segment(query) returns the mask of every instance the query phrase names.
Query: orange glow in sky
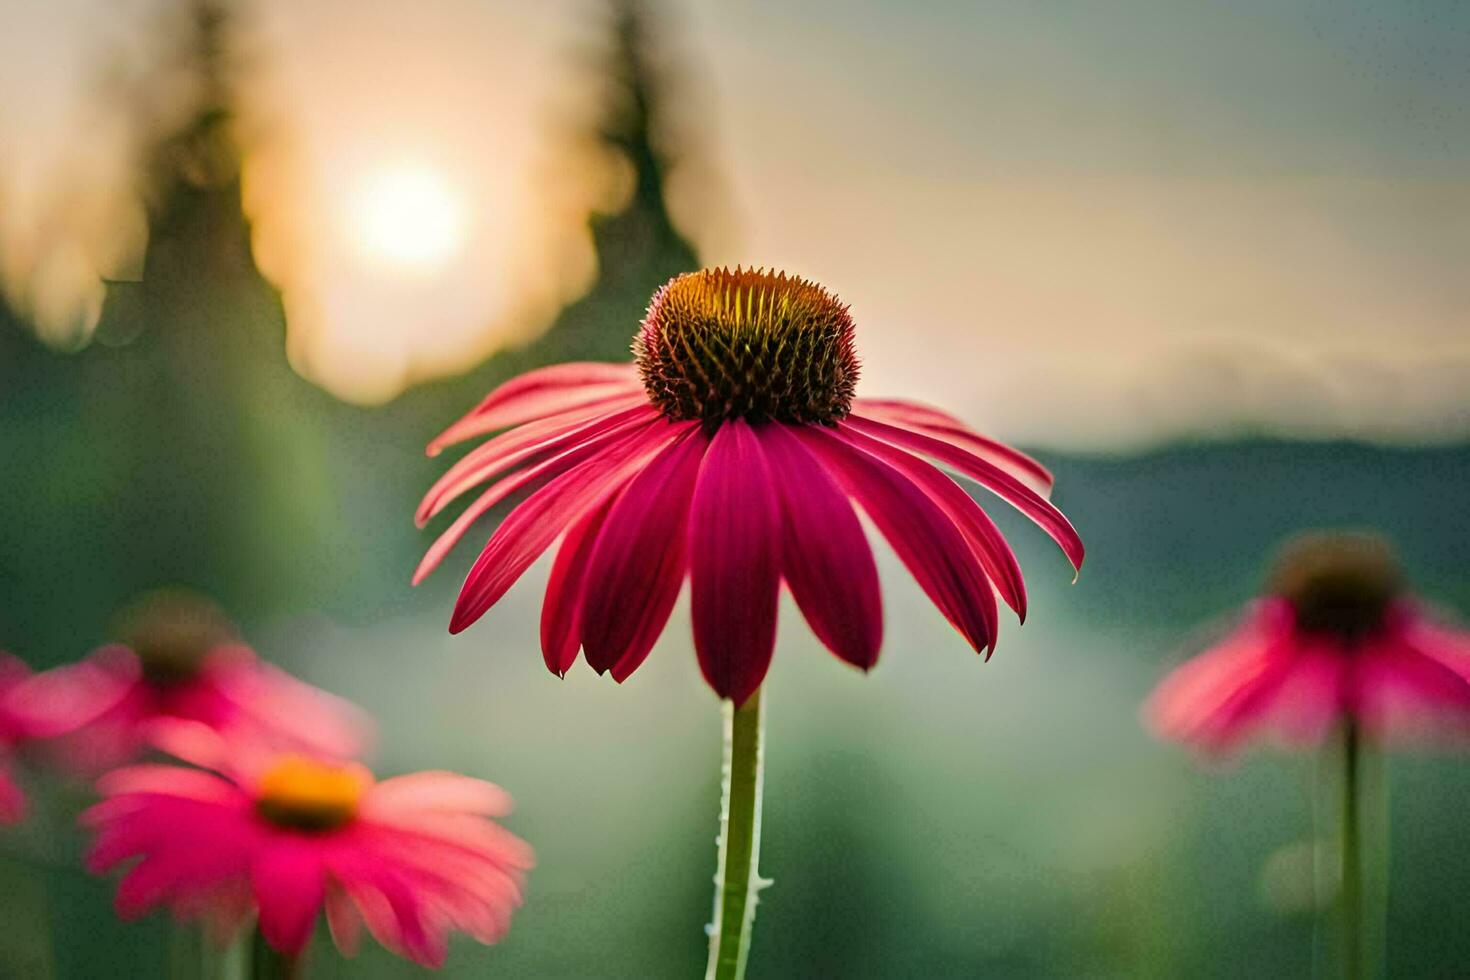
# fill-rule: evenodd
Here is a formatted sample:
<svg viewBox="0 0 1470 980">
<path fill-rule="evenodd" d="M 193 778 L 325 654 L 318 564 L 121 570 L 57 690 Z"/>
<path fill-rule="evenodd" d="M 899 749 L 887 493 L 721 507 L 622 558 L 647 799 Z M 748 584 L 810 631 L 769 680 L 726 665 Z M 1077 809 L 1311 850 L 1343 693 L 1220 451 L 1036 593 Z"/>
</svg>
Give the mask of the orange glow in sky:
<svg viewBox="0 0 1470 980">
<path fill-rule="evenodd" d="M 1150 30 L 1101 6 L 1015 4 L 861 5 L 838 19 L 807 3 L 690 1 L 658 5 L 692 68 L 657 139 L 679 163 L 667 176 L 668 206 L 707 264 L 774 266 L 822 281 L 853 307 L 865 362 L 862 394 L 922 392 L 998 436 L 1035 445 L 1120 448 L 1215 431 L 1440 442 L 1470 435 L 1470 278 L 1463 275 L 1470 208 L 1470 60 L 1461 56 L 1456 12 L 1387 15 L 1369 6 L 1329 17 L 1310 4 L 1193 5 L 1141 0 Z M 582 6 L 501 0 L 258 0 L 241 26 L 243 182 L 256 262 L 284 297 L 289 360 L 304 377 L 350 402 L 383 403 L 417 382 L 468 370 L 494 352 L 536 336 L 598 273 L 587 214 L 615 210 L 633 189 L 631 168 L 591 140 L 604 99 L 606 25 Z M 106 280 L 137 278 L 148 229 L 130 163 L 152 135 L 100 95 L 91 66 L 119 46 L 145 67 L 167 50 L 133 4 L 59 0 L 44 4 L 0 3 L 0 289 L 53 345 L 83 346 L 100 314 Z M 689 119 L 706 120 L 724 191 L 712 193 L 676 136 Z M 639 307 L 607 313 L 636 323 Z"/>
<path fill-rule="evenodd" d="M 463 198 L 443 175 L 422 166 L 383 170 L 368 177 L 355 188 L 349 205 L 354 215 L 349 232 L 356 238 L 366 259 L 389 270 L 427 275 L 441 270 L 462 248 L 465 242 L 465 214 Z"/>
</svg>

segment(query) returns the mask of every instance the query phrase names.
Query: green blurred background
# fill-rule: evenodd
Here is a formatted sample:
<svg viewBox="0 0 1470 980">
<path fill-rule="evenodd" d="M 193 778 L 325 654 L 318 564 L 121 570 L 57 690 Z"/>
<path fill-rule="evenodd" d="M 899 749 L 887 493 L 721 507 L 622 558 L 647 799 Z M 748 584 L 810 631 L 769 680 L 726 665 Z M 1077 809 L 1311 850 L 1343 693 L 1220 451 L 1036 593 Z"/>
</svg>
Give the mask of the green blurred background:
<svg viewBox="0 0 1470 980">
<path fill-rule="evenodd" d="M 139 158 L 149 237 L 136 281 L 111 283 L 87 343 L 43 344 L 25 313 L 0 306 L 0 643 L 39 668 L 74 659 L 104 641 L 115 609 L 149 587 L 185 583 L 217 597 L 265 656 L 369 709 L 380 725 L 379 772 L 448 767 L 501 782 L 520 802 L 509 824 L 539 852 L 526 906 L 501 946 L 454 945 L 445 976 L 687 978 L 702 969 L 718 799 L 719 705 L 699 678 L 682 607 L 647 665 L 621 688 L 580 668 L 558 681 L 541 666 L 535 630 L 546 562 L 539 564 L 475 630 L 451 639 L 444 627 L 472 546 L 416 591 L 407 578 L 430 537 L 410 522 L 419 495 L 446 464 L 423 458 L 422 444 L 495 384 L 524 369 L 565 359 L 620 359 L 652 289 L 701 258 L 666 206 L 667 167 L 681 152 L 658 122 L 682 84 L 650 50 L 661 9 L 619 3 L 585 12 L 606 43 L 589 66 L 603 78 L 584 136 L 618 158 L 631 178 L 617 206 L 584 215 L 597 258 L 595 280 L 537 339 L 506 348 L 464 373 L 423 383 L 377 407 L 350 405 L 300 377 L 287 361 L 282 298 L 257 270 L 244 211 L 227 52 L 231 9 L 193 4 L 171 49 L 179 70 L 201 81 L 191 110 Z M 1331 833 L 1322 776 L 1311 758 L 1264 754 L 1210 769 L 1142 732 L 1136 708 L 1153 683 L 1251 594 L 1273 546 L 1304 526 L 1376 526 L 1395 539 L 1421 593 L 1450 614 L 1470 608 L 1470 447 L 1286 441 L 1239 429 L 1234 437 L 1180 440 L 1145 450 L 1035 451 L 1057 473 L 1057 501 L 1085 536 L 1089 558 L 1075 587 L 1062 557 L 1022 518 L 993 506 L 1029 574 L 1031 621 L 1006 627 L 990 664 L 970 655 L 885 549 L 878 549 L 889 623 L 881 664 L 863 678 L 822 651 L 787 600 L 767 693 L 770 743 L 762 871 L 776 882 L 760 899 L 752 977 L 1308 976 L 1325 954 L 1313 923 L 1312 835 Z M 157 977 L 181 956 L 162 916 L 125 926 L 111 916 L 108 885 L 69 867 L 79 843 L 64 823 L 77 794 L 31 780 L 39 810 L 25 826 L 0 832 L 0 975 L 21 978 Z M 1469 772 L 1452 756 L 1394 757 L 1389 766 L 1393 887 L 1387 898 L 1388 976 L 1461 976 L 1470 957 Z M 410 976 L 419 970 L 372 947 L 346 964 L 321 940 L 311 976 Z"/>
</svg>

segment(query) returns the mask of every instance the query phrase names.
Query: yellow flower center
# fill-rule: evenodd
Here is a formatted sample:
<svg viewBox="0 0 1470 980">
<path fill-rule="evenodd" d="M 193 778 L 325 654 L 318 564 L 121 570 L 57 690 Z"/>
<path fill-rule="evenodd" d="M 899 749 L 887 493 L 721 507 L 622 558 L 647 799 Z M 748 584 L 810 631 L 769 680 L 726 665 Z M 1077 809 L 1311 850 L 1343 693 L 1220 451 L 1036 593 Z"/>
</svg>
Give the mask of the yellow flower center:
<svg viewBox="0 0 1470 980">
<path fill-rule="evenodd" d="M 848 415 L 858 375 L 858 362 L 853 342 L 854 326 L 847 308 L 821 286 L 785 273 L 735 269 L 708 269 L 675 277 L 655 294 L 632 348 L 649 398 L 668 418 L 716 423 L 728 419 L 832 424 Z"/>
<path fill-rule="evenodd" d="M 330 830 L 349 822 L 355 815 L 362 795 L 371 779 L 359 765 L 343 766 L 327 764 L 297 755 L 290 755 L 281 759 L 264 774 L 257 787 L 256 809 L 264 818 L 280 826 L 309 831 Z"/>
</svg>

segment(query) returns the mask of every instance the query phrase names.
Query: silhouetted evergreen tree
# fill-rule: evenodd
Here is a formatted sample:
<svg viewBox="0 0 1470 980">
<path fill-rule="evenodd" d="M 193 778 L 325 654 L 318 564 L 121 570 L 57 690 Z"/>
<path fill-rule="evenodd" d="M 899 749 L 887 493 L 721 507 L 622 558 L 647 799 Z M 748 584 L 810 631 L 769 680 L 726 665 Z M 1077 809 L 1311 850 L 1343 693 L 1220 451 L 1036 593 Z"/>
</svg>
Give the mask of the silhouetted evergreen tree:
<svg viewBox="0 0 1470 980">
<path fill-rule="evenodd" d="M 656 288 L 676 274 L 698 267 L 694 246 L 673 226 L 663 192 L 670 161 L 660 152 L 653 137 L 674 94 L 669 89 L 675 81 L 660 76 L 653 47 L 657 42 L 647 5 L 640 0 L 617 0 L 609 5 L 612 44 L 605 75 L 604 116 L 598 137 L 630 162 L 634 175 L 632 197 L 618 213 L 593 215 L 590 222 L 599 264 L 599 278 L 587 295 L 563 311 L 547 338 L 592 359 L 621 359 L 627 356 L 636 321 Z M 620 335 L 617 321 L 622 314 L 624 335 Z"/>
<path fill-rule="evenodd" d="M 416 499 L 442 468 L 423 460 L 425 441 L 505 378 L 530 367 L 564 359 L 624 359 L 638 319 L 655 287 L 696 264 L 693 249 L 672 225 L 664 201 L 665 160 L 652 137 L 671 92 L 657 75 L 645 5 L 619 0 L 609 4 L 611 41 L 597 138 L 627 157 L 635 176 L 633 194 L 616 213 L 589 215 L 599 265 L 595 284 L 538 340 L 495 356 L 465 375 L 424 384 L 380 409 L 342 404 L 297 376 L 286 363 L 282 303 L 254 265 L 240 197 L 240 151 L 233 134 L 232 5 L 226 0 L 190 0 L 164 83 L 190 78 L 193 103 L 181 124 L 161 134 L 139 165 L 148 208 L 149 238 L 139 283 L 111 283 L 94 343 L 75 355 L 54 353 L 12 327 L 0 342 L 0 425 L 10 466 L 0 467 L 0 494 L 16 503 L 0 526 L 0 584 L 8 599 L 0 614 L 0 641 L 24 649 L 37 664 L 71 658 L 102 637 L 110 611 L 143 589 L 179 582 L 206 591 L 244 620 L 315 607 L 366 617 L 436 600 L 407 590 L 408 575 L 429 538 L 410 523 Z M 447 569 L 432 588 L 453 589 L 456 575 Z"/>
<path fill-rule="evenodd" d="M 673 161 L 654 139 L 672 105 L 679 97 L 677 78 L 670 78 L 660 69 L 655 7 L 646 0 L 608 0 L 607 9 L 609 40 L 605 63 L 600 66 L 602 104 L 594 138 L 626 159 L 632 170 L 632 194 L 617 211 L 587 216 L 597 258 L 597 278 L 585 295 L 565 308 L 544 335 L 522 348 L 502 352 L 466 376 L 430 384 L 408 395 L 405 401 L 437 401 L 445 389 L 461 389 L 468 398 L 459 406 L 466 411 L 480 395 L 513 374 L 548 362 L 567 359 L 626 360 L 637 325 L 654 291 L 674 275 L 699 267 L 695 248 L 674 225 L 665 202 L 665 182 Z"/>
<path fill-rule="evenodd" d="M 180 581 L 207 589 L 239 611 L 268 610 L 291 598 L 297 587 L 295 572 L 330 530 L 330 500 L 312 490 L 323 485 L 319 427 L 311 410 L 318 398 L 294 375 L 284 357 L 284 319 L 279 298 L 258 272 L 251 257 L 249 229 L 240 206 L 240 154 L 232 132 L 231 12 L 222 0 L 197 0 L 190 6 L 182 54 L 197 85 L 197 101 L 184 126 L 162 139 L 144 166 L 150 200 L 150 236 L 140 283 L 113 287 L 102 327 L 137 338 L 117 350 L 113 368 L 147 372 L 107 386 L 122 400 L 118 410 L 134 412 L 138 466 L 124 493 L 147 536 L 132 546 L 150 574 L 164 582 Z"/>
<path fill-rule="evenodd" d="M 602 103 L 594 137 L 626 159 L 633 173 L 633 191 L 619 210 L 587 216 L 597 258 L 597 277 L 587 294 L 566 307 L 542 336 L 522 347 L 502 351 L 468 374 L 423 385 L 386 407 L 379 434 L 406 442 L 416 452 L 436 433 L 473 406 L 487 391 L 520 372 L 560 360 L 629 360 L 631 341 L 652 293 L 672 276 L 699 267 L 695 248 L 674 225 L 665 202 L 665 180 L 672 161 L 654 137 L 678 96 L 678 80 L 661 72 L 654 5 L 641 0 L 608 0 L 609 43 L 605 63 L 600 66 Z M 420 455 L 412 461 L 397 515 L 409 513 L 422 491 L 443 466 L 426 464 Z M 433 579 L 439 589 L 458 586 L 457 572 L 471 562 L 473 549 L 460 549 Z M 390 566 L 400 582 L 432 538 L 419 532 L 410 548 L 411 556 Z M 488 527 L 499 521 L 503 508 L 491 512 L 481 521 Z M 430 529 L 439 530 L 454 518 L 446 513 Z"/>
<path fill-rule="evenodd" d="M 181 72 L 160 73 L 171 84 L 187 76 L 194 99 L 181 126 L 163 134 L 141 162 L 140 180 L 148 205 L 149 236 L 139 283 L 111 283 L 94 343 L 75 355 L 54 354 L 12 332 L 7 340 L 26 352 L 20 393 L 6 395 L 5 416 L 30 415 L 3 489 L 24 502 L 19 520 L 7 523 L 0 575 L 15 602 L 0 623 L 11 642 L 32 641 L 47 648 L 32 660 L 66 659 L 100 638 L 110 611 L 144 588 L 182 582 L 210 592 L 241 613 L 266 611 L 291 598 L 298 558 L 332 533 L 320 466 L 310 405 L 320 399 L 290 371 L 284 357 L 284 325 L 279 298 L 258 273 L 250 255 L 249 230 L 240 208 L 239 153 L 231 134 L 228 7 L 217 0 L 199 0 L 186 8 L 181 42 L 170 57 L 184 61 Z"/>
</svg>

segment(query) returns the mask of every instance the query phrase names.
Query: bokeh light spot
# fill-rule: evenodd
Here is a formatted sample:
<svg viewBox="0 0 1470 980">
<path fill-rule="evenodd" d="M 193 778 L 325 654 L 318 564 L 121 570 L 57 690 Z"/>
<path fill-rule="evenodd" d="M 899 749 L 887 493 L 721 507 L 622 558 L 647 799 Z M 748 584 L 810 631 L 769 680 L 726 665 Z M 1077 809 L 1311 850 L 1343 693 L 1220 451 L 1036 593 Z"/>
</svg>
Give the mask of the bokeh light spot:
<svg viewBox="0 0 1470 980">
<path fill-rule="evenodd" d="M 357 220 L 356 232 L 365 255 L 378 265 L 406 272 L 421 274 L 441 271 L 458 252 L 464 243 L 466 216 L 463 201 L 449 182 L 440 174 L 425 168 L 405 168 L 376 174 L 360 186 L 352 204 Z"/>
</svg>

